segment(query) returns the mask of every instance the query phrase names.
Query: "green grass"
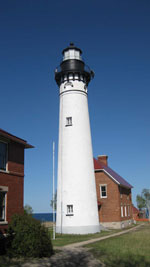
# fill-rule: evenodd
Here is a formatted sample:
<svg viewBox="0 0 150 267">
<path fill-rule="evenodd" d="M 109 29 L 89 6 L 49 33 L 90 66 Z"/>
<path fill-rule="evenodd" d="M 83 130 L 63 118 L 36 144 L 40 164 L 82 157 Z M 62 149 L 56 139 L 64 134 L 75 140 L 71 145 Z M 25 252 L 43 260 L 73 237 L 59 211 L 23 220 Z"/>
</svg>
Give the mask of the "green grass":
<svg viewBox="0 0 150 267">
<path fill-rule="evenodd" d="M 115 266 L 124 267 L 146 267 L 150 266 L 150 224 L 145 224 L 145 225 L 134 231 L 120 236 L 115 237 L 85 246 L 92 249 L 90 250 L 97 259 L 106 264 L 106 266 L 111 267 L 117 267 Z"/>
<path fill-rule="evenodd" d="M 105 263 L 105 266 L 110 267 L 146 267 L 150 266 L 150 224 L 145 224 L 145 225 L 136 230 L 136 229 L 129 233 L 119 236 L 115 237 L 88 245 L 85 247 L 91 248 L 91 252 L 93 253 L 94 257 L 100 259 L 100 261 Z M 56 234 L 56 240 L 52 240 L 53 246 L 61 246 L 77 242 L 79 242 L 112 234 L 113 233 L 126 230 L 127 229 L 121 230 L 102 231 L 101 233 L 85 235 L 64 235 Z M 13 266 L 20 266 L 27 261 L 28 263 L 28 259 L 10 259 L 5 256 L 0 256 L 0 267 Z M 51 237 L 52 235 L 52 229 L 51 232 Z"/>
<path fill-rule="evenodd" d="M 65 234 L 56 234 L 56 238 L 54 241 L 52 238 L 52 232 L 51 235 L 51 239 L 53 246 L 63 246 L 74 243 L 79 242 L 80 242 L 94 238 L 96 238 L 111 234 L 119 231 L 115 230 L 112 230 L 110 231 L 103 231 L 99 233 L 93 234 L 81 235 Z"/>
<path fill-rule="evenodd" d="M 81 235 L 65 234 L 56 234 L 56 238 L 54 241 L 52 238 L 53 234 L 52 236 L 52 230 L 50 230 L 51 238 L 53 246 L 64 246 L 70 244 L 84 241 L 105 236 L 115 233 L 117 233 L 117 232 L 126 230 L 128 228 L 121 230 L 120 230 L 100 231 L 102 232 L 94 234 Z"/>
</svg>

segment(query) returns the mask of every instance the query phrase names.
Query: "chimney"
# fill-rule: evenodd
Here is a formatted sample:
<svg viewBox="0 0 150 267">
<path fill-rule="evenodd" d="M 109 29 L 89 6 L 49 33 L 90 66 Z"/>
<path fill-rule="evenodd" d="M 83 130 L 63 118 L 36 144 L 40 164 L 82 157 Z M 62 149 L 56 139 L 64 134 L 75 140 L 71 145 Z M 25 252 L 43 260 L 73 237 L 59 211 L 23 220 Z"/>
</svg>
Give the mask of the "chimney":
<svg viewBox="0 0 150 267">
<path fill-rule="evenodd" d="M 98 161 L 99 161 L 105 165 L 107 166 L 108 165 L 107 162 L 108 156 L 106 155 L 98 155 Z"/>
</svg>

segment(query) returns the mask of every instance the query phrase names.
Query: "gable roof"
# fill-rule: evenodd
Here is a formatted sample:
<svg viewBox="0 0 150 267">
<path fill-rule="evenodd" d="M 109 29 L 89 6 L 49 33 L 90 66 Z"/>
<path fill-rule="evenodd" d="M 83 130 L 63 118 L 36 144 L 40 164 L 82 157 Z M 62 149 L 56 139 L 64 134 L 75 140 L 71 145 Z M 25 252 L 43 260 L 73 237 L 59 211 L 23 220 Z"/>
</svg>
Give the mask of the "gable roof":
<svg viewBox="0 0 150 267">
<path fill-rule="evenodd" d="M 131 185 L 123 178 L 109 167 L 104 164 L 101 162 L 99 161 L 101 160 L 96 160 L 94 157 L 94 167 L 95 171 L 103 171 L 111 178 L 119 185 L 127 188 L 133 188 L 133 186 Z"/>
<path fill-rule="evenodd" d="M 28 142 L 24 140 L 9 133 L 0 128 L 0 137 L 3 137 L 9 140 L 11 140 L 17 143 L 23 144 L 22 145 L 26 148 L 33 148 L 35 147 L 27 143 Z"/>
</svg>

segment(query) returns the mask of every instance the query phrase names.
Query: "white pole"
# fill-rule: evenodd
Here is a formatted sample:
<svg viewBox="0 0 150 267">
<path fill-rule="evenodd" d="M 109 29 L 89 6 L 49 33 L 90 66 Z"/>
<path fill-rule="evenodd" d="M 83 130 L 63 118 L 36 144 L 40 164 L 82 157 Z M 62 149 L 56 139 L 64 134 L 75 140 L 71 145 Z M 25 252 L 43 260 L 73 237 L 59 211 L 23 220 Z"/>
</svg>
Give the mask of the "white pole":
<svg viewBox="0 0 150 267">
<path fill-rule="evenodd" d="M 55 169 L 54 171 L 55 165 L 55 142 L 53 142 L 53 240 L 55 240 Z"/>
</svg>

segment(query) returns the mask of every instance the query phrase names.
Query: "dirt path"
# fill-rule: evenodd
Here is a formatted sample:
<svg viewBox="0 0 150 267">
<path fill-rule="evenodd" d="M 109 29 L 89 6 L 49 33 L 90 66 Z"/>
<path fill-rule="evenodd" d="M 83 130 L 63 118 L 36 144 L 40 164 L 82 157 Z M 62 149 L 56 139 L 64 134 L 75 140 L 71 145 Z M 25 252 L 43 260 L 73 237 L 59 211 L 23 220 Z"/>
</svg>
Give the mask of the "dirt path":
<svg viewBox="0 0 150 267">
<path fill-rule="evenodd" d="M 128 229 L 120 232 L 116 233 L 101 237 L 88 240 L 80 242 L 67 245 L 66 245 L 62 247 L 54 247 L 54 249 L 65 250 L 63 249 L 74 248 L 81 247 L 86 245 L 89 244 L 103 240 L 113 237 L 122 235 L 123 234 L 133 231 L 134 231 L 141 227 L 144 224 L 139 224 L 141 225 L 138 225 L 133 228 Z"/>
<path fill-rule="evenodd" d="M 87 248 L 83 248 L 82 246 L 96 242 L 107 239 L 113 237 L 128 233 L 132 231 L 136 231 L 139 228 L 143 226 L 143 224 L 142 224 L 132 228 L 128 229 L 118 233 L 111 234 L 107 236 L 102 237 L 76 243 L 75 243 L 61 247 L 56 247 L 53 249 L 61 250 L 50 258 L 34 259 L 30 261 L 26 261 L 22 263 L 17 262 L 18 264 L 11 266 L 32 267 L 41 267 L 45 266 L 58 267 L 70 267 L 68 266 L 74 267 L 78 266 L 79 267 L 104 267 L 105 265 L 98 260 L 93 257 L 93 256 Z"/>
</svg>

